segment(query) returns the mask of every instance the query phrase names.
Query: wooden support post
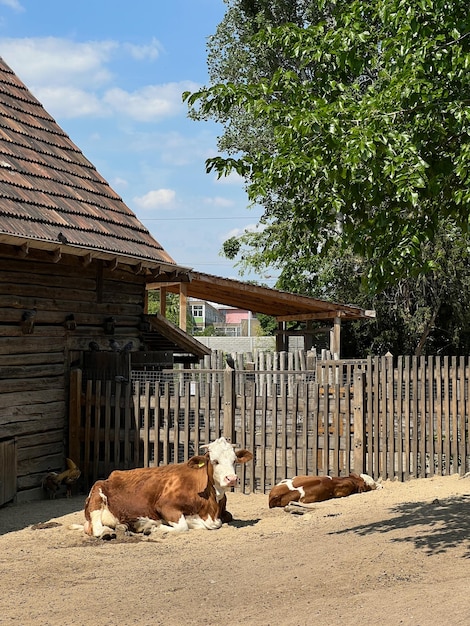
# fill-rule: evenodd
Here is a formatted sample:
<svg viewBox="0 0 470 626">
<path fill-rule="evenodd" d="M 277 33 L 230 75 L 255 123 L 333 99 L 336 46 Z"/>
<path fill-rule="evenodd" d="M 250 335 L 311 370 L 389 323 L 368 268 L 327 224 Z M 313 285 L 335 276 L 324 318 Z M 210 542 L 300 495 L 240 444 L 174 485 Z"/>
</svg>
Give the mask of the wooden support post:
<svg viewBox="0 0 470 626">
<path fill-rule="evenodd" d="M 224 372 L 224 386 L 223 391 L 224 413 L 223 432 L 223 436 L 227 438 L 232 442 L 235 443 L 235 410 L 236 406 L 235 383 L 235 371 L 227 368 Z"/>
<path fill-rule="evenodd" d="M 340 350 L 341 328 L 341 317 L 334 317 L 334 324 L 332 329 L 330 332 L 330 351 L 333 359 L 340 359 Z"/>
<path fill-rule="evenodd" d="M 365 372 L 357 372 L 354 377 L 354 389 L 353 408 L 354 424 L 353 445 L 354 455 L 353 462 L 354 472 L 361 475 L 365 470 L 365 462 L 366 452 L 364 439 L 365 429 L 365 377 Z"/>
<path fill-rule="evenodd" d="M 278 324 L 278 330 L 276 336 L 276 352 L 282 352 L 288 350 L 287 346 L 288 340 L 285 332 L 286 330 L 286 322 L 280 321 Z"/>
<path fill-rule="evenodd" d="M 179 313 L 179 326 L 183 331 L 187 331 L 187 284 L 183 283 L 180 283 L 180 295 L 179 302 L 180 306 Z"/>
<path fill-rule="evenodd" d="M 161 287 L 160 290 L 160 314 L 164 317 L 166 318 L 167 300 L 167 290 L 165 287 Z"/>
<path fill-rule="evenodd" d="M 82 459 L 80 457 L 80 435 L 81 413 L 82 369 L 74 369 L 70 371 L 69 402 L 69 445 L 68 456 L 81 468 Z"/>
</svg>

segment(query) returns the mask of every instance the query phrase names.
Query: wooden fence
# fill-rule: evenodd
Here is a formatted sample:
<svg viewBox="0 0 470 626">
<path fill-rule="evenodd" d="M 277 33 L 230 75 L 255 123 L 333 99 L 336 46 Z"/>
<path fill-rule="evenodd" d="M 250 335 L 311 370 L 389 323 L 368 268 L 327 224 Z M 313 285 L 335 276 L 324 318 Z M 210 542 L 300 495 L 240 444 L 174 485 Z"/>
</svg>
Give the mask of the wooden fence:
<svg viewBox="0 0 470 626">
<path fill-rule="evenodd" d="M 157 465 L 183 461 L 199 451 L 199 446 L 223 434 L 254 453 L 254 462 L 240 467 L 240 488 L 245 492 L 267 492 L 278 480 L 298 474 L 344 475 L 351 471 L 366 472 L 376 478 L 406 480 L 410 478 L 466 472 L 470 469 L 469 393 L 469 369 L 467 359 L 399 357 L 394 363 L 392 358 L 384 357 L 358 361 L 326 361 L 311 370 L 195 370 L 134 371 L 129 382 L 119 380 L 82 380 L 82 372 L 76 369 L 71 375 L 70 434 L 69 455 L 79 460 L 88 487 L 98 477 L 107 476 L 112 469 Z"/>
<path fill-rule="evenodd" d="M 16 492 L 17 445 L 16 438 L 9 438 L 7 439 L 0 440 L 0 506 L 9 501 L 15 496 Z"/>
</svg>

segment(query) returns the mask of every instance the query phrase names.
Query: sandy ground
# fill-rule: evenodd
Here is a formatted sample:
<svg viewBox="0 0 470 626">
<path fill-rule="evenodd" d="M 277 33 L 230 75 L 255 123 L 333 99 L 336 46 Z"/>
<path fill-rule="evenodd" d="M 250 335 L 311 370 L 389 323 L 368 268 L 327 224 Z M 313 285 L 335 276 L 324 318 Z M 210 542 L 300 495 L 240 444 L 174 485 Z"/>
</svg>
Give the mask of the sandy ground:
<svg viewBox="0 0 470 626">
<path fill-rule="evenodd" d="M 0 625 L 74 626 L 183 625 L 189 624 L 308 625 L 451 625 L 470 624 L 470 478 L 448 477 L 416 480 L 406 483 L 386 482 L 382 490 L 318 504 L 314 510 L 302 516 L 267 507 L 267 495 L 229 494 L 228 505 L 236 520 L 216 531 L 193 530 L 183 534 L 159 533 L 150 538 L 120 537 L 112 541 L 97 541 L 67 527 L 72 523 L 83 523 L 83 497 L 63 498 L 0 508 Z"/>
</svg>

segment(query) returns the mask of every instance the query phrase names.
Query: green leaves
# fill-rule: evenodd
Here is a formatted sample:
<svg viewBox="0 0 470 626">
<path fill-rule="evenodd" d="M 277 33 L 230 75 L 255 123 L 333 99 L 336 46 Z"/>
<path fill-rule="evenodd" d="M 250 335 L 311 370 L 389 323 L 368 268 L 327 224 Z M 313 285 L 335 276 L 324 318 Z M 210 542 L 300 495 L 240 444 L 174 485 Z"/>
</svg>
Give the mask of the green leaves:
<svg viewBox="0 0 470 626">
<path fill-rule="evenodd" d="M 226 131 L 222 143 L 229 154 L 207 161 L 207 171 L 224 177 L 234 170 L 245 178 L 249 200 L 264 207 L 264 232 L 244 237 L 240 252 L 246 265 L 281 264 L 288 258 L 304 259 L 317 252 L 316 246 L 336 232 L 344 245 L 371 262 L 367 274 L 370 288 L 379 289 L 405 276 L 431 272 L 434 263 L 422 253 L 426 242 L 432 243 L 441 224 L 449 221 L 464 233 L 468 227 L 468 205 L 470 198 L 469 150 L 470 112 L 470 41 L 467 3 L 462 0 L 404 2 L 400 0 L 375 0 L 371 2 L 308 3 L 310 13 L 301 2 L 286 2 L 286 18 L 268 11 L 268 3 L 260 3 L 257 16 L 244 14 L 242 2 L 230 0 L 227 23 L 239 31 L 219 31 L 216 41 L 224 42 L 220 50 L 212 49 L 212 59 L 230 54 L 230 80 L 222 80 L 196 93 L 183 95 L 193 113 L 197 110 L 201 118 L 211 117 L 224 123 Z M 232 59 L 236 41 L 243 43 L 244 59 L 237 71 Z"/>
</svg>

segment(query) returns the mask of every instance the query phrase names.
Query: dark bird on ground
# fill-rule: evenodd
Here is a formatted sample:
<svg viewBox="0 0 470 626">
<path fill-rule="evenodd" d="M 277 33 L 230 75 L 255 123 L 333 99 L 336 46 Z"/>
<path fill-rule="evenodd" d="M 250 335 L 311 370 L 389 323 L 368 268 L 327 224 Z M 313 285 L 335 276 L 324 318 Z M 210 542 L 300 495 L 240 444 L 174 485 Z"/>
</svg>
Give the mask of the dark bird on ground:
<svg viewBox="0 0 470 626">
<path fill-rule="evenodd" d="M 114 339 L 110 339 L 109 342 L 110 347 L 113 352 L 120 352 L 121 348 L 120 344 Z"/>
<path fill-rule="evenodd" d="M 133 348 L 133 341 L 129 341 L 122 347 L 121 352 L 123 353 L 130 352 Z"/>
<path fill-rule="evenodd" d="M 23 334 L 29 334 L 33 333 L 34 325 L 37 313 L 37 308 L 32 309 L 23 311 L 20 324 L 21 328 Z"/>
<path fill-rule="evenodd" d="M 98 352 L 100 351 L 100 347 L 98 343 L 95 341 L 90 341 L 88 345 L 91 352 Z"/>
<path fill-rule="evenodd" d="M 72 493 L 72 485 L 76 483 L 81 474 L 81 470 L 77 466 L 71 459 L 66 458 L 67 469 L 61 473 L 49 472 L 44 478 L 42 482 L 42 486 L 49 494 L 49 499 L 54 499 L 59 488 L 63 483 L 66 487 L 66 497 L 71 497 Z"/>
<path fill-rule="evenodd" d="M 226 354 L 225 358 L 226 360 L 226 368 L 229 369 L 235 370 L 235 364 L 234 360 L 230 354 Z"/>
</svg>

